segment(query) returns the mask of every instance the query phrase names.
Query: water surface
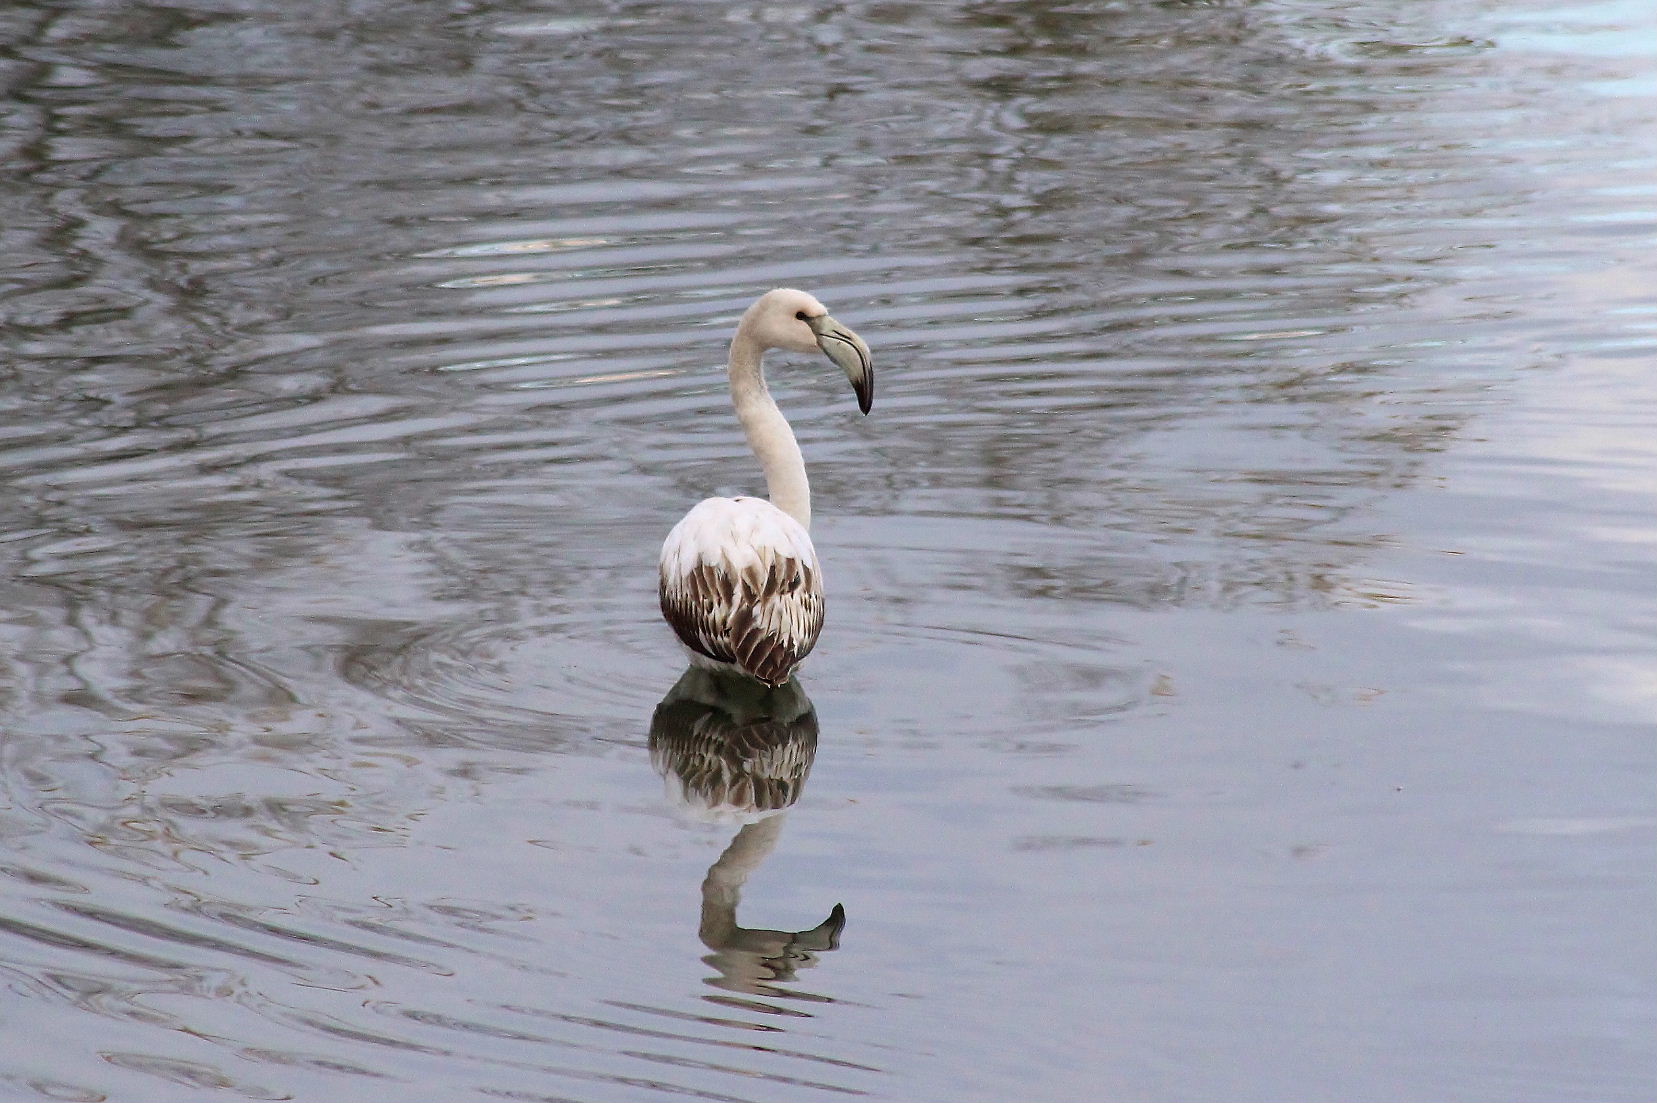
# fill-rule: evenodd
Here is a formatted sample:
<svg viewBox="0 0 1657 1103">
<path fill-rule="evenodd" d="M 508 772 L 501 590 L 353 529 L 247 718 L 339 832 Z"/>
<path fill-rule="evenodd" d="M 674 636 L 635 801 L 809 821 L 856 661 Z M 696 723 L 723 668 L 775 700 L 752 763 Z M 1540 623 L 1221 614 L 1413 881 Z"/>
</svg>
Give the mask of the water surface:
<svg viewBox="0 0 1657 1103">
<path fill-rule="evenodd" d="M 744 5 L 60 0 L 0 12 L 0 316 L 8 352 L 0 403 L 0 1096 L 22 1099 L 1033 1099 L 1648 1100 L 1657 1090 L 1657 892 L 1653 889 L 1657 463 L 1657 23 L 1637 0 Z M 758 488 L 723 390 L 723 342 L 747 302 L 777 284 L 809 288 L 875 346 L 880 391 L 866 420 L 831 366 L 779 358 L 771 373 L 811 465 L 830 626 L 786 701 L 729 701 L 691 685 L 655 607 L 654 555 L 667 528 L 699 497 Z"/>
</svg>

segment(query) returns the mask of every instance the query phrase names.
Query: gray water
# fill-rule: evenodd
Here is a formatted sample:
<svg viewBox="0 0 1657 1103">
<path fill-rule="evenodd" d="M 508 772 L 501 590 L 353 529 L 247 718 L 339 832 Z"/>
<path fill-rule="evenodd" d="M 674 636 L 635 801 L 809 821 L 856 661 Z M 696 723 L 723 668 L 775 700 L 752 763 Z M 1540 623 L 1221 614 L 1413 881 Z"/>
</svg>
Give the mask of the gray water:
<svg viewBox="0 0 1657 1103">
<path fill-rule="evenodd" d="M 0 409 L 0 1098 L 72 1100 L 1630 1100 L 1657 1097 L 1657 258 L 1657 16 L 1647 0 L 789 4 L 186 0 L 12 0 L 0 13 L 0 313 L 6 349 Z M 830 364 L 780 356 L 771 373 L 811 464 L 829 627 L 785 701 L 730 700 L 695 684 L 655 607 L 655 554 L 669 526 L 698 498 L 759 488 L 723 390 L 724 341 L 748 301 L 778 284 L 811 289 L 873 345 L 881 374 L 867 420 Z"/>
</svg>

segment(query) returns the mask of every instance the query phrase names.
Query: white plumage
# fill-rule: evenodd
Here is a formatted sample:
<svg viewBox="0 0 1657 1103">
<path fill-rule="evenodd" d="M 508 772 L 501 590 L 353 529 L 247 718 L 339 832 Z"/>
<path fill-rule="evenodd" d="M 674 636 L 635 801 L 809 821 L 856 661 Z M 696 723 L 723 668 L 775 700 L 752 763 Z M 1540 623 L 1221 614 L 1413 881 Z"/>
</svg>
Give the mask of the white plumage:
<svg viewBox="0 0 1657 1103">
<path fill-rule="evenodd" d="M 662 561 L 664 576 L 680 577 L 702 562 L 741 572 L 763 563 L 768 553 L 795 559 L 816 569 L 816 554 L 808 533 L 798 521 L 764 499 L 749 497 L 728 498 L 716 497 L 699 502 L 673 529 L 663 546 Z"/>
<path fill-rule="evenodd" d="M 737 670 L 770 686 L 783 685 L 814 646 L 823 623 L 824 602 L 821 569 L 809 535 L 810 493 L 802 456 L 790 428 L 768 393 L 761 364 L 765 350 L 822 351 L 845 371 L 866 414 L 872 401 L 873 369 L 867 346 L 850 330 L 834 321 L 816 299 L 801 291 L 778 288 L 759 298 L 742 317 L 732 342 L 729 365 L 732 401 L 749 442 L 764 469 L 770 501 L 749 497 L 707 499 L 695 506 L 668 534 L 660 558 L 660 598 L 663 615 L 698 665 Z"/>
</svg>

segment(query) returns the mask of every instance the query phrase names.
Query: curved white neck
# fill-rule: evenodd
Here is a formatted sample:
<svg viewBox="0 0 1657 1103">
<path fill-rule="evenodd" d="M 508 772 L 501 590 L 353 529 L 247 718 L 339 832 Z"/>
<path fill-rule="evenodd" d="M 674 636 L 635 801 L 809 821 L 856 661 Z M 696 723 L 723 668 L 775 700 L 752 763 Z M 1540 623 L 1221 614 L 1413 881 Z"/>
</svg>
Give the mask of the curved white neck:
<svg viewBox="0 0 1657 1103">
<path fill-rule="evenodd" d="M 749 876 L 775 850 L 786 816 L 785 812 L 742 826 L 725 850 L 709 869 L 702 885 L 702 903 L 699 934 L 705 944 L 712 948 L 735 947 L 744 931 L 737 923 L 736 910 L 741 900 L 741 892 Z"/>
<path fill-rule="evenodd" d="M 763 467 L 770 501 L 809 529 L 811 512 L 809 484 L 802 455 L 792 430 L 768 391 L 762 369 L 763 351 L 755 340 L 740 328 L 730 349 L 729 376 L 733 404 L 750 446 Z"/>
</svg>

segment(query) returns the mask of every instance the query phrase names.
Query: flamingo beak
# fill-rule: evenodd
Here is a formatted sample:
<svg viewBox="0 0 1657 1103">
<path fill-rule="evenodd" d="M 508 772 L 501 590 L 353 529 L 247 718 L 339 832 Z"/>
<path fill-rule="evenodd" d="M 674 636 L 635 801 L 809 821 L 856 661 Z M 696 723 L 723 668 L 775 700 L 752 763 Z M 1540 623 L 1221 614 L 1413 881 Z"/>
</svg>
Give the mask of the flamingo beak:
<svg viewBox="0 0 1657 1103">
<path fill-rule="evenodd" d="M 828 358 L 844 370 L 855 392 L 861 412 L 867 414 L 872 406 L 874 377 L 871 352 L 865 342 L 854 332 L 826 314 L 805 320 L 817 338 L 818 345 Z"/>
</svg>

